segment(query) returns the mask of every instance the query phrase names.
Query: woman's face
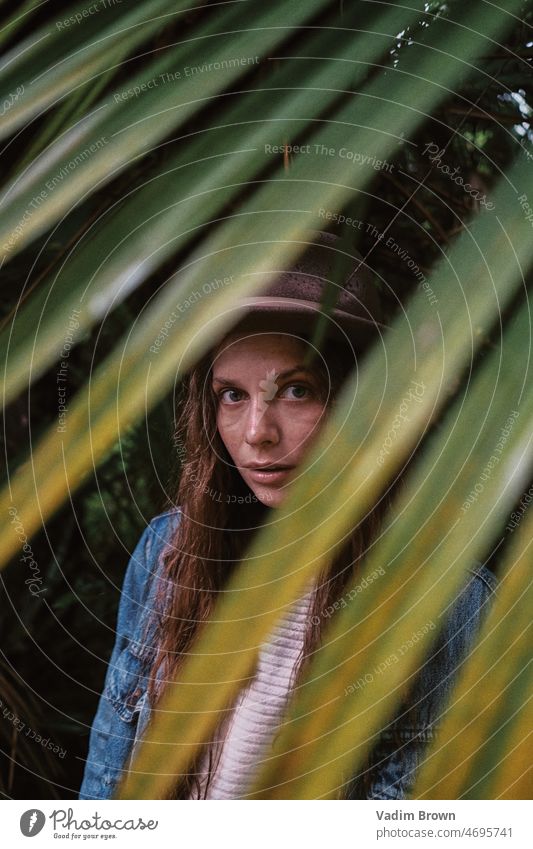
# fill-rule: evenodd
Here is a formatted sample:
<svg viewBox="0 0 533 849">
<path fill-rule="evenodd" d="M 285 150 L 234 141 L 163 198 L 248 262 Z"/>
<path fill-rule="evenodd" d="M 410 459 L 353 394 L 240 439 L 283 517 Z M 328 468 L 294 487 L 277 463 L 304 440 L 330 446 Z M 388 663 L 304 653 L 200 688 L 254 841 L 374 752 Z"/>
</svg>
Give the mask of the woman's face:
<svg viewBox="0 0 533 849">
<path fill-rule="evenodd" d="M 271 507 L 278 507 L 285 497 L 288 487 L 324 420 L 325 404 L 315 372 L 303 367 L 302 363 L 306 349 L 305 343 L 289 335 L 271 333 L 259 334 L 234 334 L 226 338 L 214 359 L 212 374 L 212 387 L 217 399 L 217 425 L 220 436 L 241 476 L 260 502 Z"/>
</svg>

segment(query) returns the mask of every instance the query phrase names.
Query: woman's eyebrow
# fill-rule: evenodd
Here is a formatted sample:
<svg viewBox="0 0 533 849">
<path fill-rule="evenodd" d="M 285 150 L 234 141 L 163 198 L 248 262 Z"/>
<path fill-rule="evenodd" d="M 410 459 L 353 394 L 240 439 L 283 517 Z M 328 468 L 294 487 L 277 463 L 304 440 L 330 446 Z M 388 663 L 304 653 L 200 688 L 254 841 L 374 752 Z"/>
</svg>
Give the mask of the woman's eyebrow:
<svg viewBox="0 0 533 849">
<path fill-rule="evenodd" d="M 227 378 L 221 377 L 215 377 L 214 375 L 212 382 L 214 383 L 218 383 L 222 385 L 234 385 L 234 384 L 239 381 L 232 381 Z"/>
<path fill-rule="evenodd" d="M 274 380 L 285 379 L 296 373 L 305 373 L 311 376 L 312 372 L 309 368 L 303 365 L 298 365 L 290 369 L 281 372 L 274 376 Z M 222 385 L 235 385 L 239 380 L 231 380 L 225 377 L 219 376 L 213 376 L 213 383 L 218 383 Z"/>
</svg>

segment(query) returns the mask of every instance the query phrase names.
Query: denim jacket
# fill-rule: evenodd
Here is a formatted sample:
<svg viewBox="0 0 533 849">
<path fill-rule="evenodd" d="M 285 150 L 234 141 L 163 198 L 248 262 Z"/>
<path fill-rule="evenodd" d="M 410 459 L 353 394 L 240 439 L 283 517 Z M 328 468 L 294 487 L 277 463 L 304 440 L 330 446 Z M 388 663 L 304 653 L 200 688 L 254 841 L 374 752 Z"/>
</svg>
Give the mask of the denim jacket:
<svg viewBox="0 0 533 849">
<path fill-rule="evenodd" d="M 112 797 L 120 780 L 134 757 L 150 717 L 150 705 L 147 698 L 148 671 L 155 651 L 153 640 L 144 638 L 144 630 L 154 609 L 154 596 L 162 553 L 179 520 L 179 509 L 156 516 L 145 529 L 130 559 L 125 575 L 119 607 L 115 642 L 107 670 L 104 686 L 90 732 L 88 756 L 78 799 L 108 799 Z M 432 738 L 442 707 L 454 681 L 458 667 L 466 655 L 497 584 L 495 576 L 483 564 L 476 564 L 470 571 L 469 578 L 454 603 L 435 648 L 417 676 L 415 685 L 394 720 L 382 730 L 379 740 L 362 772 L 348 782 L 343 797 L 349 799 L 401 799 L 407 797 L 427 742 Z"/>
</svg>

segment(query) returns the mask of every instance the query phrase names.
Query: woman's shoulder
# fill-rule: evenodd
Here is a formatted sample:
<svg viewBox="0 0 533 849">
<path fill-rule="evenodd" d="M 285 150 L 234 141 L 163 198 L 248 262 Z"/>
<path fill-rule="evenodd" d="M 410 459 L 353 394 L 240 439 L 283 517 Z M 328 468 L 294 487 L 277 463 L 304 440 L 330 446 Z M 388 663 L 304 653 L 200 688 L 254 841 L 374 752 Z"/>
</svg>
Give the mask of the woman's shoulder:
<svg viewBox="0 0 533 849">
<path fill-rule="evenodd" d="M 468 570 L 474 581 L 479 584 L 487 592 L 489 596 L 498 589 L 499 581 L 495 573 L 485 564 L 480 561 L 475 560 Z"/>
<path fill-rule="evenodd" d="M 475 624 L 476 620 L 484 618 L 494 596 L 498 589 L 499 581 L 495 574 L 483 562 L 475 560 L 468 568 L 466 578 L 459 592 L 454 598 L 445 612 L 448 619 L 448 630 L 456 630 L 460 625 L 464 626 L 465 623 Z"/>
<path fill-rule="evenodd" d="M 166 548 L 171 542 L 173 536 L 180 522 L 181 514 L 181 508 L 173 508 L 153 517 L 145 530 L 145 546 L 144 551 L 146 564 L 150 572 L 158 574 L 161 563 L 161 556 Z"/>
<path fill-rule="evenodd" d="M 499 586 L 499 581 L 495 574 L 483 562 L 475 560 L 469 566 L 463 583 L 441 615 L 440 632 L 440 645 L 450 656 L 450 662 L 457 662 L 458 658 L 466 654 L 491 606 Z"/>
<path fill-rule="evenodd" d="M 155 549 L 163 548 L 170 540 L 179 523 L 181 515 L 181 508 L 177 507 L 164 512 L 157 515 L 151 519 L 145 531 L 146 535 L 146 546 L 147 554 L 151 555 Z"/>
<path fill-rule="evenodd" d="M 171 540 L 174 532 L 179 523 L 181 513 L 180 508 L 174 508 L 157 515 L 150 520 L 143 531 L 131 556 L 125 573 L 122 591 L 122 606 L 132 603 L 141 604 L 146 603 L 149 588 L 154 585 L 154 577 L 159 577 L 161 564 L 161 556 L 164 550 Z"/>
</svg>

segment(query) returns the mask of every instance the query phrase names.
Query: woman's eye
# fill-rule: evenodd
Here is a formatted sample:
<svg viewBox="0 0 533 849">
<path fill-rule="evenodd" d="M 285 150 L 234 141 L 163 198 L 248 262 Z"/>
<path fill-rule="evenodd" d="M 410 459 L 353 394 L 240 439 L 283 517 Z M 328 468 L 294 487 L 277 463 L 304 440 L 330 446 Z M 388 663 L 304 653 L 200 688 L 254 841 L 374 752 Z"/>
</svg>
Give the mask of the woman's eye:
<svg viewBox="0 0 533 849">
<path fill-rule="evenodd" d="M 308 397 L 311 393 L 311 390 L 307 386 L 300 384 L 291 384 L 285 388 L 281 394 L 284 395 L 288 394 L 288 396 L 298 400 Z"/>
<path fill-rule="evenodd" d="M 227 403 L 235 403 L 241 400 L 241 394 L 239 390 L 233 389 L 224 389 L 219 395 L 219 399 Z"/>
<path fill-rule="evenodd" d="M 291 400 L 302 400 L 312 396 L 312 390 L 308 387 L 302 384 L 290 384 L 283 388 L 279 393 L 279 397 L 289 398 Z M 231 388 L 227 388 L 218 393 L 218 398 L 222 403 L 229 404 L 235 404 L 239 402 L 243 399 L 243 391 Z"/>
</svg>

